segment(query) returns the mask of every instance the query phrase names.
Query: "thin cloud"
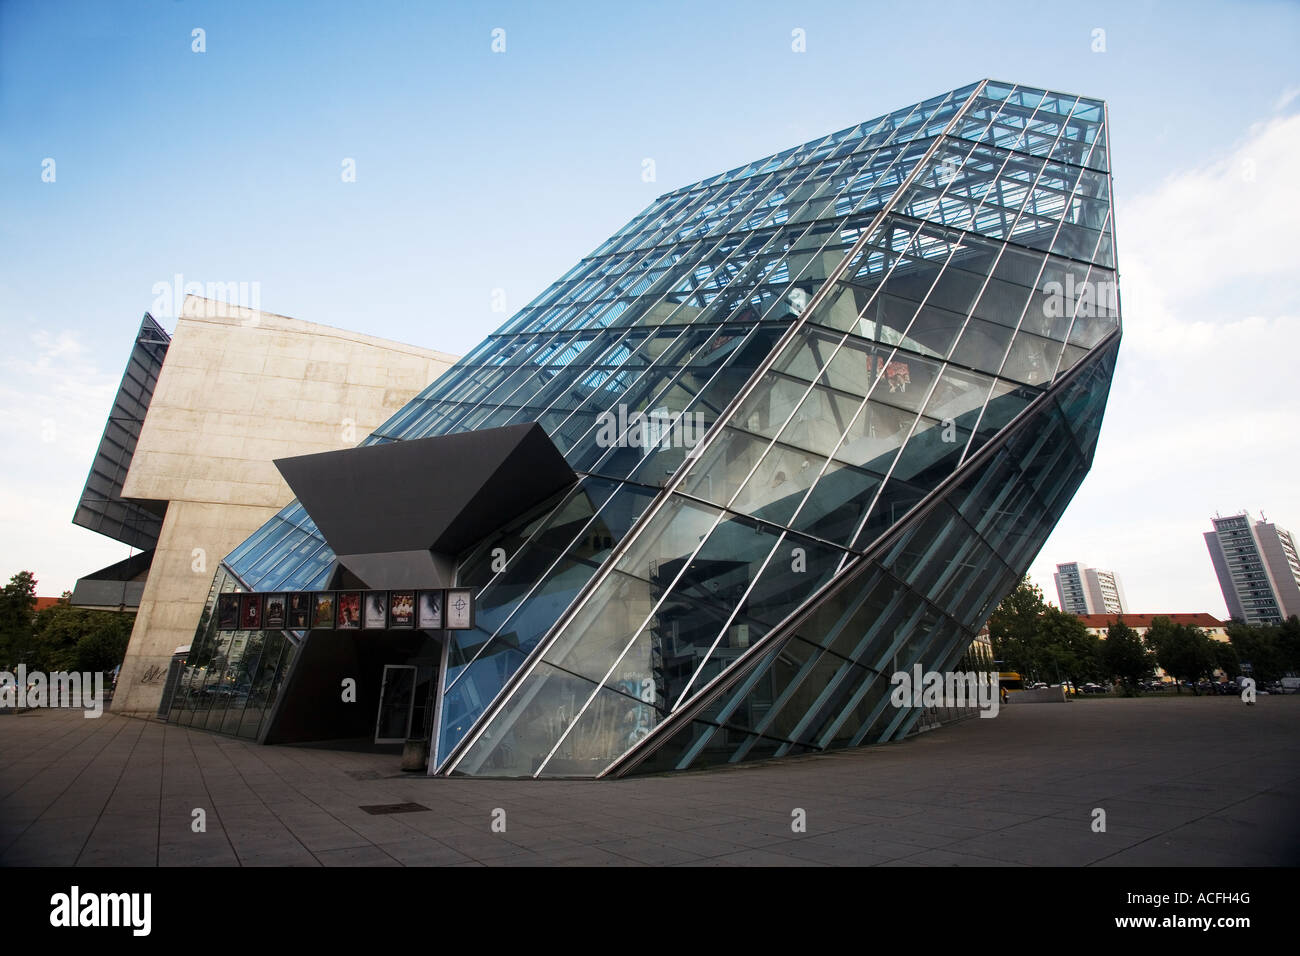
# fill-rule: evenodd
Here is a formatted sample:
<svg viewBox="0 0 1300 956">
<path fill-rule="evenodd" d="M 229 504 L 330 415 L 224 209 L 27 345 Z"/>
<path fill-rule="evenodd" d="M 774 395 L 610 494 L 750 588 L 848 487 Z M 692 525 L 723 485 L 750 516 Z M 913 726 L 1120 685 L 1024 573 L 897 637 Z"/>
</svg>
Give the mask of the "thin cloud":
<svg viewBox="0 0 1300 956">
<path fill-rule="evenodd" d="M 1300 218 L 1300 185 L 1294 177 L 1294 158 L 1300 150 L 1300 116 L 1270 118 L 1251 127 L 1240 144 L 1214 162 L 1199 168 L 1172 171 L 1158 188 L 1120 204 L 1117 210 L 1125 334 L 1093 471 L 1031 570 L 1035 580 L 1054 600 L 1054 563 L 1077 559 L 1119 572 L 1134 612 L 1227 612 L 1202 539 L 1213 513 L 1263 509 L 1282 526 L 1300 530 L 1300 508 L 1294 477 L 1300 469 L 1300 444 L 1295 440 L 1296 400 L 1295 356 L 1300 353 L 1300 302 L 1292 225 Z"/>
<path fill-rule="evenodd" d="M 22 462 L 21 467 L 7 469 L 0 479 L 0 521 L 5 529 L 0 580 L 22 570 L 34 571 L 41 595 L 56 595 L 71 587 L 77 577 L 127 556 L 125 546 L 70 524 L 122 372 L 99 367 L 110 359 L 92 354 L 76 331 L 38 328 L 0 356 L 0 434 L 13 462 Z"/>
</svg>

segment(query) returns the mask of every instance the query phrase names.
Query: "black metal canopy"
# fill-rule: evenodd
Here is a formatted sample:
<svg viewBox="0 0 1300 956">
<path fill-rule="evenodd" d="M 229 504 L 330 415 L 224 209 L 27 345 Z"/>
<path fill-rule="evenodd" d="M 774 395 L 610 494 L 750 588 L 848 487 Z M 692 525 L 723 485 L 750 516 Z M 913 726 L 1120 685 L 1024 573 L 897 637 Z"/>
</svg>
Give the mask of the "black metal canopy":
<svg viewBox="0 0 1300 956">
<path fill-rule="evenodd" d="M 341 562 L 373 587 L 426 585 L 439 556 L 452 557 L 578 479 L 539 424 L 527 424 L 386 443 L 275 460 L 276 466 Z"/>
</svg>

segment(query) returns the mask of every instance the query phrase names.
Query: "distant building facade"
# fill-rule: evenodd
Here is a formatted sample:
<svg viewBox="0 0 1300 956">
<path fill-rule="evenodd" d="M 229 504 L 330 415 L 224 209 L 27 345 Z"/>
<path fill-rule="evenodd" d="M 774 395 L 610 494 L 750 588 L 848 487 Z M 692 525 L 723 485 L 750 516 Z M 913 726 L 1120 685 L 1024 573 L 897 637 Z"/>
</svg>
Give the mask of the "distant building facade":
<svg viewBox="0 0 1300 956">
<path fill-rule="evenodd" d="M 1118 576 L 1112 572 L 1093 568 L 1079 562 L 1058 564 L 1054 579 L 1061 607 L 1064 612 L 1080 615 L 1101 614 L 1118 614 L 1124 612 L 1124 596 Z"/>
<path fill-rule="evenodd" d="M 1230 640 L 1227 631 L 1228 621 L 1222 621 L 1207 613 L 1169 613 L 1165 614 L 1094 614 L 1078 615 L 1090 634 L 1103 639 L 1107 637 L 1109 629 L 1122 617 L 1124 623 L 1135 631 L 1144 642 L 1155 618 L 1160 617 L 1168 618 L 1174 625 L 1185 625 L 1197 628 L 1213 640 L 1224 643 Z M 1162 667 L 1155 667 L 1155 674 L 1158 680 L 1168 683 L 1174 680 Z M 1222 680 L 1232 676 L 1215 667 L 1214 676 L 1216 680 Z"/>
<path fill-rule="evenodd" d="M 1254 522 L 1245 511 L 1239 514 L 1213 518 L 1214 531 L 1205 533 L 1204 537 L 1231 618 L 1253 625 L 1278 624 L 1291 615 L 1300 615 L 1300 560 L 1292 533 L 1263 519 Z"/>
<path fill-rule="evenodd" d="M 1226 628 L 1230 622 L 1222 621 L 1207 613 L 1126 614 L 1121 615 L 1106 613 L 1077 615 L 1092 635 L 1105 639 L 1109 629 L 1122 617 L 1124 623 L 1135 631 L 1144 639 L 1155 618 L 1160 617 L 1168 618 L 1174 625 L 1186 625 L 1200 629 L 1212 639 L 1221 642 L 1227 642 L 1229 638 Z"/>
</svg>

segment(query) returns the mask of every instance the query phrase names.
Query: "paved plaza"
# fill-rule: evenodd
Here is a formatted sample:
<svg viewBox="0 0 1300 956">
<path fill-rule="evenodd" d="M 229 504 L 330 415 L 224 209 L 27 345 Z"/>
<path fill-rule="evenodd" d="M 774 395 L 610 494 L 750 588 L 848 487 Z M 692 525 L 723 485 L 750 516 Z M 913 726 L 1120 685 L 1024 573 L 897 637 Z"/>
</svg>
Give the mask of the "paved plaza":
<svg viewBox="0 0 1300 956">
<path fill-rule="evenodd" d="M 895 744 L 711 771 L 613 781 L 537 781 L 429 778 L 400 772 L 397 756 L 308 747 L 271 747 L 109 713 L 92 721 L 77 711 L 46 710 L 0 715 L 0 866 L 386 865 L 1071 865 L 1294 865 L 1300 862 L 1300 696 L 1263 698 L 1251 708 L 1233 697 L 1101 700 L 1006 707 L 997 719 L 973 719 Z M 372 816 L 363 806 L 417 803 L 428 810 Z M 196 810 L 203 810 L 207 832 L 192 830 Z M 1094 832 L 1095 809 L 1105 812 L 1105 832 Z M 791 827 L 802 810 L 807 832 Z"/>
</svg>

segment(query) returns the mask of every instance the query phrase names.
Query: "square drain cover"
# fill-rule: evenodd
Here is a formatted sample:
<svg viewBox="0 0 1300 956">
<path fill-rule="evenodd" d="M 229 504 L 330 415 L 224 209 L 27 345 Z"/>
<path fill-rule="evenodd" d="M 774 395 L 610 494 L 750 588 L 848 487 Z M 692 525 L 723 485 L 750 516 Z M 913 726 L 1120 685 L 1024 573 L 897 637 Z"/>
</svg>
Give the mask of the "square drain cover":
<svg viewBox="0 0 1300 956">
<path fill-rule="evenodd" d="M 355 780 L 369 780 L 380 779 L 380 775 L 377 771 L 369 770 L 352 770 L 344 772 L 350 777 Z"/>
<path fill-rule="evenodd" d="M 418 803 L 397 803 L 399 804 L 375 805 L 363 805 L 358 808 L 372 815 L 379 815 L 427 811 L 431 809 Z"/>
</svg>

